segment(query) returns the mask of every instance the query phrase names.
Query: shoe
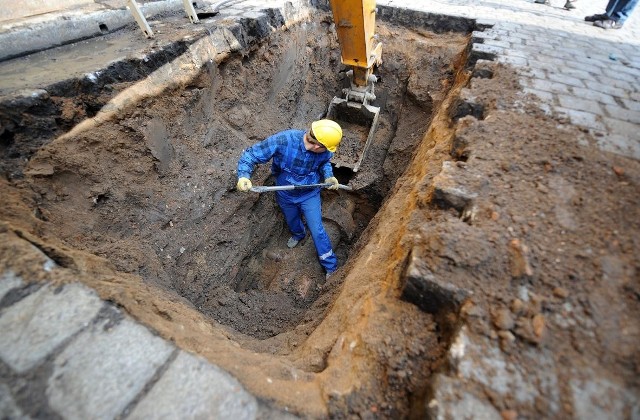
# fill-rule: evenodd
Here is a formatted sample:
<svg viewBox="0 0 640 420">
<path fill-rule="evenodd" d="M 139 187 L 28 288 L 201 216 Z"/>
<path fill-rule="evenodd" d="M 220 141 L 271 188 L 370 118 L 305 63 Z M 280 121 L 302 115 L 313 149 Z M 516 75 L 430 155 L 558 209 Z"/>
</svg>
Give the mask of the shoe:
<svg viewBox="0 0 640 420">
<path fill-rule="evenodd" d="M 295 237 L 290 237 L 287 242 L 287 247 L 291 249 L 292 248 L 296 247 L 300 240 L 293 238 Z"/>
<path fill-rule="evenodd" d="M 609 18 L 608 17 L 606 14 L 595 14 L 593 15 L 587 16 L 583 19 L 588 22 L 593 22 L 601 20 L 605 20 Z"/>
<path fill-rule="evenodd" d="M 576 8 L 570 0 L 567 0 L 564 6 L 564 9 L 569 10 L 576 9 Z"/>
<path fill-rule="evenodd" d="M 535 3 L 548 5 L 550 4 L 549 0 L 535 0 Z"/>
<path fill-rule="evenodd" d="M 610 19 L 605 19 L 607 20 L 601 20 L 595 21 L 593 25 L 604 29 L 618 29 L 622 28 L 623 25 L 615 21 Z"/>
</svg>

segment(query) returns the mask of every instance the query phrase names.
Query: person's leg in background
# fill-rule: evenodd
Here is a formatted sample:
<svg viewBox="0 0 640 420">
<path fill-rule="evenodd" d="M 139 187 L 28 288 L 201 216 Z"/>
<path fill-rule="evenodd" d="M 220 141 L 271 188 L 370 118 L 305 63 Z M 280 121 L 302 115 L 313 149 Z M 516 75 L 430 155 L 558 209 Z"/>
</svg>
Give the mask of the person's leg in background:
<svg viewBox="0 0 640 420">
<path fill-rule="evenodd" d="M 613 11 L 614 6 L 620 1 L 618 0 L 609 0 L 606 7 L 605 8 L 605 13 L 601 14 L 597 14 L 585 17 L 585 21 L 592 22 L 593 22 L 610 19 L 611 13 L 610 15 L 610 11 Z"/>
<path fill-rule="evenodd" d="M 620 29 L 631 14 L 637 5 L 639 0 L 610 0 L 606 9 L 606 18 L 594 21 L 594 26 L 596 26 L 605 29 Z"/>
<path fill-rule="evenodd" d="M 616 4 L 610 14 L 611 18 L 617 22 L 618 24 L 623 25 L 630 16 L 637 5 L 639 0 L 617 0 Z"/>
</svg>

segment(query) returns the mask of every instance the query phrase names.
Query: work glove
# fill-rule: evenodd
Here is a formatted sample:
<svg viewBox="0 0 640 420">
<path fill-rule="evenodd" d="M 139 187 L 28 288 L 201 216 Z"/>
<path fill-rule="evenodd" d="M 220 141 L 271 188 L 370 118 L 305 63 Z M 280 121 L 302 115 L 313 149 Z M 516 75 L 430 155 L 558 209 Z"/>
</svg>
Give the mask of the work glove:
<svg viewBox="0 0 640 420">
<path fill-rule="evenodd" d="M 325 183 L 329 183 L 333 184 L 329 187 L 326 187 L 330 190 L 337 190 L 339 187 L 339 182 L 337 178 L 333 177 L 328 177 L 330 178 L 325 179 Z"/>
<path fill-rule="evenodd" d="M 245 177 L 241 177 L 238 179 L 237 186 L 237 190 L 242 191 L 240 192 L 245 192 L 249 191 L 252 187 L 252 184 L 250 179 Z"/>
</svg>

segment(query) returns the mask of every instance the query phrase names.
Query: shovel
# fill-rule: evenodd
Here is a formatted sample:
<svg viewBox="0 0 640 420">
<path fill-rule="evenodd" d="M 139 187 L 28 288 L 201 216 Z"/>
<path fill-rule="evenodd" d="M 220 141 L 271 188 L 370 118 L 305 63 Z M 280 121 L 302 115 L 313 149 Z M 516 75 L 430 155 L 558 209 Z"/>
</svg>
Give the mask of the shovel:
<svg viewBox="0 0 640 420">
<path fill-rule="evenodd" d="M 271 186 L 255 186 L 250 189 L 250 191 L 260 193 L 274 191 L 279 191 L 301 189 L 315 188 L 318 187 L 325 188 L 335 185 L 331 183 L 319 183 L 317 184 L 295 185 Z M 338 189 L 349 191 L 353 191 L 353 188 L 349 186 L 341 184 L 338 184 Z"/>
</svg>

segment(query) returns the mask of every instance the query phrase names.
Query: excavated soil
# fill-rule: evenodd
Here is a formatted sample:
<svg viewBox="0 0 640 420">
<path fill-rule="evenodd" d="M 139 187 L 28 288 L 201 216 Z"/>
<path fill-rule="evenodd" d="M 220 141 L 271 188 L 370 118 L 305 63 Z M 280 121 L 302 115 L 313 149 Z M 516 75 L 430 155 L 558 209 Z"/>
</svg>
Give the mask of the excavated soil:
<svg viewBox="0 0 640 420">
<path fill-rule="evenodd" d="M 40 196 L 40 213 L 54 228 L 54 234 L 68 245 L 108 259 L 120 271 L 139 275 L 148 283 L 176 293 L 193 304 L 200 312 L 237 331 L 263 340 L 319 317 L 330 299 L 322 299 L 311 312 L 307 310 L 323 295 L 321 288 L 324 277 L 311 239 L 292 251 L 284 246 L 289 235 L 272 193 L 241 194 L 234 190 L 236 162 L 243 149 L 271 134 L 289 127 L 303 128 L 325 111 L 328 104 L 346 82 L 338 49 L 326 23 L 316 23 L 277 35 L 246 57 L 235 57 L 205 71 L 185 89 L 137 106 L 124 118 L 108 122 L 87 132 L 50 144 L 33 158 L 27 173 L 38 177 L 31 187 Z M 430 118 L 435 100 L 441 99 L 452 81 L 454 64 L 466 45 L 464 36 L 434 37 L 390 27 L 380 33 L 385 37 L 402 37 L 409 45 L 389 44 L 385 59 L 390 70 L 380 71 L 384 81 L 378 88 L 386 108 L 365 168 L 355 177 L 346 172 L 343 181 L 358 186 L 358 193 L 325 193 L 324 213 L 329 234 L 342 265 L 348 260 L 350 251 L 385 195 L 406 166 L 412 149 L 426 130 L 426 125 L 416 123 Z M 254 176 L 254 184 L 269 184 L 268 165 L 264 165 Z M 423 54 L 438 50 L 438 59 L 426 63 Z M 409 133 L 396 133 L 398 123 L 412 127 Z M 406 98 L 409 83 L 413 96 L 423 95 L 418 101 Z M 420 68 L 422 80 L 408 82 Z M 384 173 L 378 169 L 384 164 L 395 170 Z M 388 154 L 389 144 L 395 141 L 395 149 Z"/>
<path fill-rule="evenodd" d="M 638 274 L 640 167 L 637 161 L 598 151 L 594 139 L 558 118 L 543 113 L 522 96 L 513 71 L 493 64 L 468 82 L 481 113 L 466 117 L 457 95 L 471 75 L 464 68 L 468 37 L 380 25 L 379 32 L 385 49 L 377 91 L 382 112 L 377 134 L 360 172 L 336 171 L 341 181 L 357 187 L 355 192 L 323 192 L 323 217 L 342 267 L 326 284 L 311 239 L 291 251 L 285 245 L 288 233 L 272 195 L 235 192 L 235 166 L 242 149 L 281 129 L 305 126 L 323 113 L 345 82 L 336 40 L 327 18 L 278 33 L 248 53 L 209 66 L 184 88 L 136 104 L 118 119 L 101 122 L 90 130 L 60 137 L 38 150 L 24 168 L 24 175 L 2 179 L 3 266 L 26 276 L 32 272 L 28 260 L 11 257 L 26 238 L 65 269 L 52 273 L 56 281 L 83 281 L 161 335 L 229 370 L 253 393 L 280 408 L 311 417 L 352 415 L 390 417 L 422 416 L 429 391 L 429 379 L 436 370 L 446 368 L 443 358 L 462 316 L 472 332 L 497 341 L 510 360 L 518 362 L 522 348 L 551 348 L 561 379 L 570 376 L 576 367 L 602 364 L 636 388 L 639 384 L 640 282 Z M 458 291 L 434 303 L 407 287 L 407 268 L 417 264 L 424 275 Z M 271 183 L 267 165 L 254 174 L 254 185 Z M 519 410 L 545 415 L 545 400 Z M 508 399 L 493 398 L 498 410 L 517 406 Z M 566 383 L 561 389 L 561 402 L 570 399 Z"/>
<path fill-rule="evenodd" d="M 340 289 L 346 269 L 341 269 L 330 284 L 326 284 L 310 237 L 292 251 L 284 245 L 289 235 L 272 193 L 240 193 L 235 190 L 235 165 L 243 149 L 273 133 L 291 127 L 306 128 L 309 122 L 323 115 L 329 103 L 348 83 L 332 28 L 327 18 L 276 34 L 248 53 L 208 66 L 184 88 L 137 104 L 120 118 L 102 122 L 87 130 L 60 137 L 37 151 L 25 168 L 11 168 L 11 182 L 2 183 L 8 197 L 23 197 L 38 219 L 37 234 L 70 249 L 102 257 L 117 273 L 139 276 L 145 285 L 126 285 L 127 292 L 97 285 L 102 294 L 128 309 L 133 315 L 164 332 L 157 319 L 183 328 L 176 314 L 191 308 L 202 314 L 217 340 L 222 333 L 247 350 L 287 356 L 308 375 L 325 370 L 326 350 L 304 351 L 292 356 L 327 314 Z M 336 168 L 337 177 L 355 187 L 355 193 L 323 191 L 323 216 L 341 266 L 347 264 L 361 236 L 387 194 L 407 166 L 434 113 L 452 86 L 469 38 L 461 34 L 435 35 L 425 31 L 383 26 L 378 30 L 385 45 L 384 67 L 379 68 L 376 105 L 383 108 L 376 135 L 358 174 Z M 394 405 L 400 413 L 409 410 L 408 389 L 398 384 L 410 380 L 422 395 L 434 363 L 442 357 L 448 337 L 439 334 L 431 316 L 404 302 L 389 302 L 389 311 L 378 315 L 381 325 L 372 339 L 379 344 L 394 342 L 394 347 L 377 356 L 398 365 L 403 376 L 388 397 L 403 395 Z M 268 165 L 264 165 L 253 175 L 254 184 L 271 184 Z M 30 155 L 28 142 L 11 141 L 12 155 Z M 337 412 L 359 410 L 360 402 L 335 402 Z M 186 347 L 211 347 L 206 336 Z M 20 211 L 3 216 L 19 225 Z M 316 400 L 304 409 L 309 413 L 317 413 Z M 411 379 L 406 377 L 405 368 L 417 372 Z M 128 307 L 132 305 L 146 305 L 142 312 Z M 406 359 L 411 355 L 429 356 L 413 361 Z M 378 384 L 381 393 L 390 385 Z M 175 331 L 168 335 L 180 343 Z M 266 395 L 281 402 L 285 397 Z M 64 266 L 70 266 L 59 258 L 53 258 Z"/>
</svg>

